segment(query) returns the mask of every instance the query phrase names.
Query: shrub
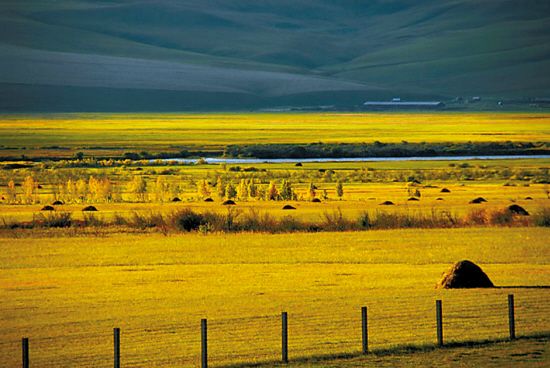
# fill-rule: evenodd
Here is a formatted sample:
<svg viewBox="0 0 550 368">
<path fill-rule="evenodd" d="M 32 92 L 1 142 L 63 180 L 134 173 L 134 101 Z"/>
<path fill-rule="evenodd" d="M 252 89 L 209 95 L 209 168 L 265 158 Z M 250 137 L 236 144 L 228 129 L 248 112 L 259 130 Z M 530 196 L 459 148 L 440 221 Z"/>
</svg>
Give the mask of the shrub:
<svg viewBox="0 0 550 368">
<path fill-rule="evenodd" d="M 188 232 L 193 231 L 197 231 L 202 225 L 206 225 L 207 223 L 205 216 L 192 210 L 187 208 L 181 210 L 173 215 L 173 221 L 178 229 Z"/>
<path fill-rule="evenodd" d="M 323 221 L 321 225 L 322 229 L 326 231 L 347 231 L 352 230 L 356 227 L 354 222 L 347 219 L 343 217 L 341 210 L 342 209 L 338 209 L 332 212 L 324 212 L 322 217 Z"/>
<path fill-rule="evenodd" d="M 465 217 L 463 222 L 467 225 L 484 225 L 488 223 L 488 215 L 486 210 L 484 209 L 474 209 L 469 212 Z"/>
<path fill-rule="evenodd" d="M 41 227 L 52 228 L 61 228 L 70 227 L 72 222 L 71 217 L 72 217 L 71 213 L 67 212 L 50 212 L 45 215 L 41 213 L 35 216 L 33 220 L 34 225 Z"/>
<path fill-rule="evenodd" d="M 156 227 L 161 229 L 165 229 L 167 224 L 164 218 L 161 214 L 154 213 L 144 214 L 137 212 L 133 212 L 131 218 L 127 220 L 127 224 L 132 227 L 140 229 L 152 228 Z"/>
<path fill-rule="evenodd" d="M 544 207 L 534 214 L 533 219 L 535 225 L 538 226 L 546 227 L 550 227 L 550 207 Z"/>
<path fill-rule="evenodd" d="M 488 220 L 490 224 L 495 225 L 509 225 L 513 223 L 514 221 L 513 213 L 506 209 L 502 209 L 504 210 L 496 210 L 489 213 Z"/>
</svg>

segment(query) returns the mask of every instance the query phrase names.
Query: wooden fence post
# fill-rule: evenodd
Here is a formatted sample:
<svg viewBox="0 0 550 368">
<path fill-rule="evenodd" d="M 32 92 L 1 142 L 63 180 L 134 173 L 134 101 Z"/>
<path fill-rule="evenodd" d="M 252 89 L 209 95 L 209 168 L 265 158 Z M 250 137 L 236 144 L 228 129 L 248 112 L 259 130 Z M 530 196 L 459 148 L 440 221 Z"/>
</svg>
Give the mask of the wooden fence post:
<svg viewBox="0 0 550 368">
<path fill-rule="evenodd" d="M 28 338 L 23 338 L 22 341 L 22 367 L 25 368 L 29 368 L 29 342 Z"/>
<path fill-rule="evenodd" d="M 509 330 L 510 340 L 512 340 L 516 338 L 515 329 L 515 321 L 514 300 L 514 296 L 515 295 L 512 294 L 508 295 L 508 308 L 509 326 Z"/>
<path fill-rule="evenodd" d="M 439 347 L 443 347 L 443 334 L 442 313 L 442 301 L 440 300 L 436 300 L 436 311 L 437 331 L 437 342 Z"/>
<path fill-rule="evenodd" d="M 207 319 L 201 319 L 201 367 L 203 368 L 207 368 L 208 366 L 208 353 L 207 342 L 208 344 L 207 337 Z"/>
<path fill-rule="evenodd" d="M 361 308 L 362 322 L 362 350 L 363 354 L 367 354 L 368 352 L 368 327 L 367 312 L 367 308 L 368 307 L 364 306 Z"/>
<path fill-rule="evenodd" d="M 288 363 L 288 317 L 287 312 L 282 312 L 282 362 L 284 363 Z"/>
<path fill-rule="evenodd" d="M 120 368 L 120 328 L 114 328 L 113 332 L 114 340 L 114 368 Z"/>
</svg>

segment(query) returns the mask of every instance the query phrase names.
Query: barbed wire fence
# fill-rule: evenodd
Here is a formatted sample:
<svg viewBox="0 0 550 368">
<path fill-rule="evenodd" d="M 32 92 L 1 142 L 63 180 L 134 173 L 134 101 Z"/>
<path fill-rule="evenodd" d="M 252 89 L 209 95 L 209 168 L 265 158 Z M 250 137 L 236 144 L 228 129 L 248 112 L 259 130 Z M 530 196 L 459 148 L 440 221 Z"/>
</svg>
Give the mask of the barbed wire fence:
<svg viewBox="0 0 550 368">
<path fill-rule="evenodd" d="M 97 330 L 88 324 L 67 325 L 53 334 L 48 331 L 48 336 L 0 343 L 0 350 L 11 355 L 4 360 L 7 367 L 19 366 L 16 356 L 22 354 L 22 367 L 29 368 L 32 359 L 33 366 L 48 367 L 141 367 L 145 366 L 182 367 L 214 367 L 248 365 L 306 358 L 340 356 L 354 356 L 378 350 L 409 346 L 444 345 L 471 341 L 500 340 L 550 333 L 550 290 L 542 288 L 538 292 L 524 293 L 518 296 L 502 294 L 480 298 L 474 293 L 456 294 L 451 297 L 442 296 L 438 299 L 416 298 L 412 301 L 401 297 L 371 303 L 370 305 L 304 310 L 294 313 L 290 310 L 274 315 L 211 318 L 192 324 L 169 320 L 146 328 L 127 326 L 121 328 Z"/>
</svg>

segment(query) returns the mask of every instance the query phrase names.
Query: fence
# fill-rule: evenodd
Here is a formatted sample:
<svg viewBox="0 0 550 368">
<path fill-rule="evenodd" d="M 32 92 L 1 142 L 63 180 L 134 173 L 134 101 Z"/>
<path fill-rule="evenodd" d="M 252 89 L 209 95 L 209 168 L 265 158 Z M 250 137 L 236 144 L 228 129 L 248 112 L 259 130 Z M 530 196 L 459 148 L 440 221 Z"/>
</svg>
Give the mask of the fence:
<svg viewBox="0 0 550 368">
<path fill-rule="evenodd" d="M 473 297 L 459 303 L 442 300 L 430 300 L 421 305 L 408 303 L 383 303 L 383 308 L 363 306 L 358 308 L 324 311 L 320 313 L 292 313 L 283 312 L 279 315 L 207 320 L 203 319 L 194 326 L 173 324 L 144 330 L 125 329 L 115 328 L 110 340 L 107 333 L 90 336 L 84 332 L 69 339 L 60 334 L 57 339 L 64 339 L 63 348 L 48 351 L 41 343 L 28 338 L 22 340 L 22 367 L 27 368 L 36 360 L 35 366 L 48 367 L 76 366 L 81 367 L 114 366 L 115 368 L 141 366 L 191 366 L 200 367 L 276 362 L 286 363 L 295 359 L 322 355 L 367 354 L 373 349 L 389 348 L 401 345 L 420 345 L 433 344 L 439 347 L 451 342 L 490 339 L 515 339 L 517 334 L 526 335 L 537 333 L 547 333 L 550 329 L 550 304 L 547 292 L 524 295 L 514 300 L 514 295 L 499 295 L 499 299 L 477 300 Z M 103 349 L 101 353 L 87 354 L 76 354 L 75 350 L 84 348 L 101 336 Z M 41 354 L 49 355 L 49 360 L 45 361 Z"/>
</svg>

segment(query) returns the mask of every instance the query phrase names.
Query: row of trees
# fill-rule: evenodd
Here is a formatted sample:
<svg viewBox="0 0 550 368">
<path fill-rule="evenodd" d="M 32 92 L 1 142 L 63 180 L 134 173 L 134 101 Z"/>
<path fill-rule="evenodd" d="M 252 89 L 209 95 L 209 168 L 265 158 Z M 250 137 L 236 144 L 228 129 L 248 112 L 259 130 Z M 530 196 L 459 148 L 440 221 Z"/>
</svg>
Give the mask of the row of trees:
<svg viewBox="0 0 550 368">
<path fill-rule="evenodd" d="M 144 176 L 135 174 L 125 186 L 124 192 L 116 191 L 115 187 L 109 178 L 99 178 L 92 176 L 87 179 L 69 179 L 65 182 L 50 186 L 54 199 L 67 203 L 102 203 L 126 200 L 136 202 L 145 202 L 149 201 L 162 202 L 170 201 L 181 194 L 181 186 L 176 182 L 167 182 L 165 176 L 158 176 L 154 183 L 147 182 Z M 226 182 L 219 176 L 213 186 L 206 180 L 200 180 L 197 184 L 197 194 L 199 198 L 204 199 L 216 195 L 220 200 L 229 199 L 235 199 L 243 201 L 252 200 L 296 200 L 303 199 L 312 200 L 319 196 L 318 189 L 313 183 L 309 184 L 305 194 L 299 195 L 295 190 L 290 180 L 283 179 L 280 185 L 275 181 L 271 181 L 267 184 L 262 184 L 256 179 L 241 179 L 236 186 L 231 180 Z M 8 183 L 4 200 L 11 204 L 21 203 L 26 204 L 39 203 L 38 191 L 41 185 L 31 176 L 27 176 L 19 186 L 12 179 Z M 336 194 L 340 199 L 344 194 L 342 182 L 338 181 L 335 188 Z M 325 189 L 320 195 L 324 199 L 329 198 Z M 20 185 L 21 191 L 16 190 Z"/>
<path fill-rule="evenodd" d="M 214 185 L 210 185 L 207 180 L 202 180 L 197 183 L 197 193 L 199 197 L 203 199 L 211 197 L 214 192 L 220 200 L 227 199 L 236 199 L 244 201 L 252 199 L 255 200 L 270 200 L 274 201 L 281 200 L 293 200 L 304 199 L 304 196 L 299 196 L 293 187 L 292 182 L 283 178 L 280 188 L 275 181 L 270 181 L 268 185 L 263 185 L 253 178 L 249 179 L 241 179 L 236 187 L 231 181 L 225 183 L 221 177 L 218 177 Z M 317 187 L 311 182 L 305 195 L 305 199 L 312 200 L 318 196 Z M 341 199 L 344 193 L 342 182 L 338 181 L 335 188 L 337 196 Z M 324 199 L 329 198 L 325 189 L 322 194 Z"/>
</svg>

